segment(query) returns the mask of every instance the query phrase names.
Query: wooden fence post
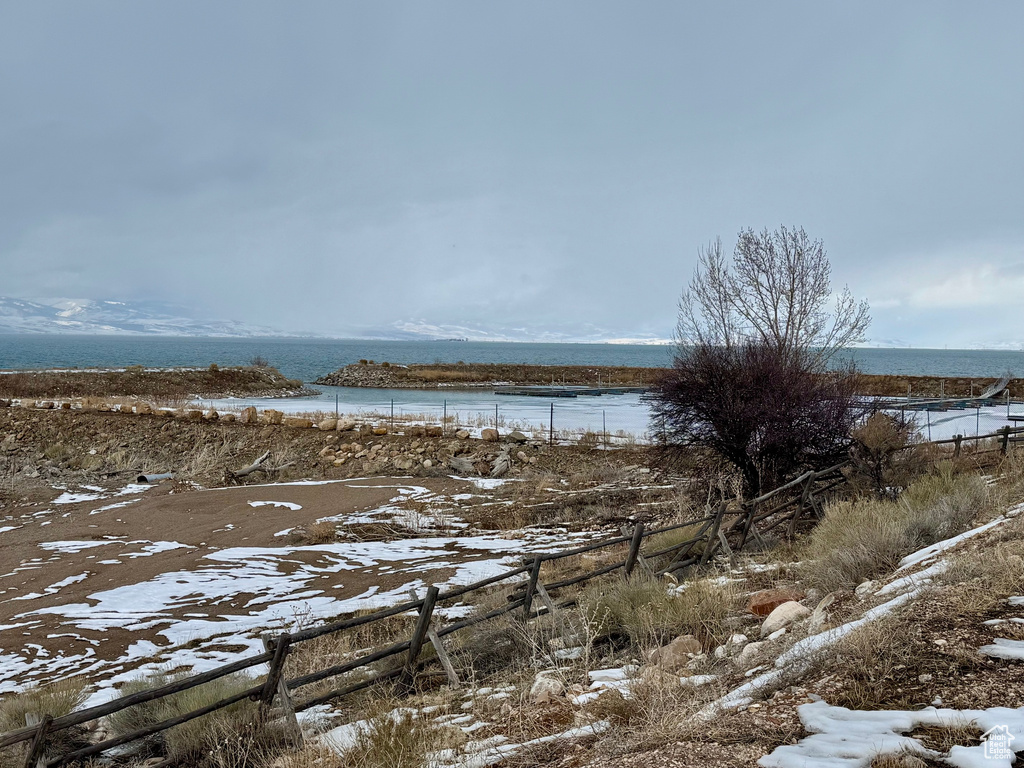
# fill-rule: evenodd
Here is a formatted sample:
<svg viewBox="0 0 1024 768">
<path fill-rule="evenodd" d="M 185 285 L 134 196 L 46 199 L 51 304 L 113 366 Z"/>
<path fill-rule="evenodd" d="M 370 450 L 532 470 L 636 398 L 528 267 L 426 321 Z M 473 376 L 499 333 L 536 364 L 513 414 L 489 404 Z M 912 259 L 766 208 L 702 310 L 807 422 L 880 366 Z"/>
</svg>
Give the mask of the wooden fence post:
<svg viewBox="0 0 1024 768">
<path fill-rule="evenodd" d="M 31 742 L 25 762 L 25 768 L 45 768 L 46 761 L 44 752 L 45 748 L 46 734 L 53 719 L 52 715 L 47 714 L 40 718 L 34 713 L 28 713 L 26 717 L 26 724 L 30 726 L 38 724 L 38 728 Z"/>
<path fill-rule="evenodd" d="M 701 557 L 700 564 L 705 565 L 711 558 L 718 543 L 717 539 L 719 530 L 726 511 L 727 502 L 723 500 L 720 504 L 708 535 L 704 551 Z"/>
<path fill-rule="evenodd" d="M 1001 438 L 1000 453 L 1005 456 L 1007 454 L 1010 434 L 1010 426 L 1005 426 L 1007 427 L 1000 428 Z"/>
<path fill-rule="evenodd" d="M 642 522 L 638 522 L 635 526 L 633 532 L 628 555 L 625 563 L 624 572 L 626 579 L 630 577 L 635 567 L 640 551 L 644 530 L 644 526 Z"/>
<path fill-rule="evenodd" d="M 428 589 L 422 605 L 410 644 L 406 666 L 400 678 L 399 685 L 406 690 L 411 690 L 414 679 L 416 666 L 422 647 L 423 643 L 426 638 L 439 591 L 438 587 L 431 585 Z"/>
<path fill-rule="evenodd" d="M 543 561 L 541 555 L 535 555 L 531 569 L 529 580 L 527 584 L 524 598 L 523 615 L 524 622 L 530 618 L 533 599 L 538 581 L 541 567 Z"/>
<path fill-rule="evenodd" d="M 260 697 L 260 705 L 264 716 L 268 716 L 275 696 L 279 699 L 282 714 L 288 726 L 293 745 L 300 750 L 304 744 L 304 736 L 298 721 L 284 675 L 285 663 L 290 650 L 290 638 L 286 633 L 276 638 L 265 636 L 261 639 L 265 650 L 275 654 L 270 663 L 267 679 Z"/>
<path fill-rule="evenodd" d="M 451 684 L 455 687 L 460 687 L 461 682 L 441 639 L 432 625 L 428 627 L 427 637 L 435 649 L 439 660 Z M 419 599 L 415 589 L 410 589 L 409 593 L 414 601 Z"/>
<path fill-rule="evenodd" d="M 792 538 L 795 534 L 798 521 L 808 503 L 811 493 L 812 485 L 816 477 L 815 472 L 811 471 L 807 473 L 807 478 L 799 501 L 791 519 L 787 534 L 787 538 Z"/>
<path fill-rule="evenodd" d="M 756 514 L 757 502 L 753 500 L 744 504 L 748 511 L 744 523 L 739 544 L 737 549 L 743 549 L 751 532 Z"/>
</svg>

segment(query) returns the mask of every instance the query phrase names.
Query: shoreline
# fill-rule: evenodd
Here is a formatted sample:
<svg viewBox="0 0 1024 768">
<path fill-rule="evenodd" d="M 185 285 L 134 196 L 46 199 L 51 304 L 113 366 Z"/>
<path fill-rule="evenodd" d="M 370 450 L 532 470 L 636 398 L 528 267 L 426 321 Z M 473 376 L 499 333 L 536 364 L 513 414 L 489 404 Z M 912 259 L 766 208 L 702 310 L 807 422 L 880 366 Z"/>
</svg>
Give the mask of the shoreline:
<svg viewBox="0 0 1024 768">
<path fill-rule="evenodd" d="M 384 362 L 365 361 L 343 367 L 311 382 L 322 385 L 361 388 L 443 390 L 475 390 L 500 386 L 644 387 L 650 386 L 671 369 L 650 367 L 486 364 L 474 363 L 397 365 Z M 979 394 L 998 381 L 1000 377 L 948 377 L 928 375 L 875 374 L 858 373 L 858 394 L 869 396 L 905 396 L 909 394 L 922 397 L 969 397 Z M 1024 378 L 1012 378 L 1007 387 L 1012 398 L 1024 398 Z"/>
</svg>

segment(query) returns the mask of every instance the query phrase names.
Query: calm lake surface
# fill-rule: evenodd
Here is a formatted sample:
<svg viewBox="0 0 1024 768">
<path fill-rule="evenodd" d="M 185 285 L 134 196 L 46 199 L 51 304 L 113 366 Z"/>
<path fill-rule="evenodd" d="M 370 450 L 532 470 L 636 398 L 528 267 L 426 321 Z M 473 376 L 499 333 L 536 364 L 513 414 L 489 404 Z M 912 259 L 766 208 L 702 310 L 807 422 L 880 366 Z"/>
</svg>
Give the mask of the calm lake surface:
<svg viewBox="0 0 1024 768">
<path fill-rule="evenodd" d="M 0 335 L 0 369 L 142 365 L 149 366 L 175 366 L 242 365 L 259 354 L 288 376 L 308 381 L 363 358 L 402 364 L 444 362 L 585 365 L 614 365 L 644 367 L 663 367 L 671 364 L 672 347 L 651 345 L 420 341 L 334 340 L 273 338 L 202 338 L 52 335 Z M 996 377 L 1005 373 L 1024 374 L 1024 351 L 900 349 L 864 349 L 850 350 L 850 356 L 864 373 L 950 376 L 955 377 Z"/>
</svg>

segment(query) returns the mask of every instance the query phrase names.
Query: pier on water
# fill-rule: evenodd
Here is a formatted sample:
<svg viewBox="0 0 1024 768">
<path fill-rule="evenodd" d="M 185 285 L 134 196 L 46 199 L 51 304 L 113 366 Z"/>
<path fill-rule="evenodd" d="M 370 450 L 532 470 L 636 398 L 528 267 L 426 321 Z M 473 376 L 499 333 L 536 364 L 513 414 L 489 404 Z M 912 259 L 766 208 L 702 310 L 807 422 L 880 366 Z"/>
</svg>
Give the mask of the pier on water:
<svg viewBox="0 0 1024 768">
<path fill-rule="evenodd" d="M 511 386 L 496 386 L 493 394 L 511 396 L 526 396 L 550 398 L 574 398 L 582 396 L 619 395 L 626 394 L 639 394 L 648 391 L 648 387 L 631 386 L 541 385 Z"/>
</svg>

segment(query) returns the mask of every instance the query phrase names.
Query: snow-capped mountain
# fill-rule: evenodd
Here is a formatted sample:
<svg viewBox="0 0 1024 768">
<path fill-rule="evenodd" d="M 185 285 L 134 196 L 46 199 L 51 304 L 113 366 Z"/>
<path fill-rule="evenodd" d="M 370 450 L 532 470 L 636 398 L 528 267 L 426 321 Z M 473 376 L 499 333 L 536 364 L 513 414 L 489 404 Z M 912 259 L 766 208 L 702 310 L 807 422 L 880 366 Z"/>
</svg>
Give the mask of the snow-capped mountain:
<svg viewBox="0 0 1024 768">
<path fill-rule="evenodd" d="M 83 334 L 246 337 L 287 335 L 273 329 L 247 325 L 232 321 L 198 319 L 188 308 L 157 302 L 131 302 L 60 298 L 56 299 L 24 299 L 0 297 L 0 333 L 70 333 Z"/>
</svg>

